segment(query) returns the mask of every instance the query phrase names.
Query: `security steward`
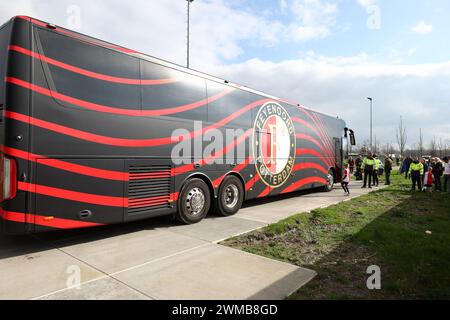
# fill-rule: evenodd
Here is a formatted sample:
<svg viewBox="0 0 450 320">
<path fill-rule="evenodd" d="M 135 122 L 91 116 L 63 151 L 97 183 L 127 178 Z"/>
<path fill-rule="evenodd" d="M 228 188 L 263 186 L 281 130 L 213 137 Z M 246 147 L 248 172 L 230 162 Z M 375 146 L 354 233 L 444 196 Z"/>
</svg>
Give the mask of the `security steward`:
<svg viewBox="0 0 450 320">
<path fill-rule="evenodd" d="M 422 163 L 417 158 L 411 163 L 408 175 L 410 175 L 412 180 L 412 187 L 411 191 L 415 191 L 416 189 L 416 183 L 420 192 L 421 190 L 422 192 L 422 181 L 421 177 L 423 176 L 424 172 L 424 167 Z"/>
<path fill-rule="evenodd" d="M 368 188 L 372 188 L 372 180 L 376 162 L 371 153 L 369 153 L 364 159 L 362 164 L 362 168 L 364 172 L 364 183 L 362 187 L 362 188 L 366 188 L 368 185 Z M 368 182 L 367 180 L 368 177 Z"/>
<path fill-rule="evenodd" d="M 379 178 L 378 174 L 379 168 L 379 161 L 377 157 L 377 155 L 373 155 L 374 161 L 375 163 L 373 173 L 373 186 L 374 186 L 378 187 L 379 183 Z"/>
</svg>

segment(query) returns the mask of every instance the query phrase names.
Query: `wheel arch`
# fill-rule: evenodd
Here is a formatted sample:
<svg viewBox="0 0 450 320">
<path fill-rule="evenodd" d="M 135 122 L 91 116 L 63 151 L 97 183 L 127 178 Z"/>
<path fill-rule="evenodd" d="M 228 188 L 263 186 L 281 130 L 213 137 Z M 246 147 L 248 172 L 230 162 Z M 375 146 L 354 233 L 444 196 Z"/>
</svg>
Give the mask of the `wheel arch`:
<svg viewBox="0 0 450 320">
<path fill-rule="evenodd" d="M 333 178 L 335 182 L 338 180 L 337 171 L 335 167 L 333 165 L 331 168 L 330 166 L 328 170 L 332 172 L 333 174 Z"/>
<path fill-rule="evenodd" d="M 211 179 L 205 174 L 203 173 L 193 173 L 185 178 L 182 183 L 180 189 L 179 187 L 180 192 L 188 181 L 192 179 L 196 178 L 200 179 L 204 181 L 208 187 L 211 195 L 214 197 L 216 196 Z"/>
</svg>

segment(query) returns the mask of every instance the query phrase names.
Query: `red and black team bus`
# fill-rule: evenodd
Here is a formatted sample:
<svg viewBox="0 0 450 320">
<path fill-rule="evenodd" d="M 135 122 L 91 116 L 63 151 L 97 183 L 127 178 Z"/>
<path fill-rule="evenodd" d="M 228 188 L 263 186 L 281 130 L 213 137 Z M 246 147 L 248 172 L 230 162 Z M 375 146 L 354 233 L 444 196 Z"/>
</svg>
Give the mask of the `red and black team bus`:
<svg viewBox="0 0 450 320">
<path fill-rule="evenodd" d="M 245 200 L 282 194 L 304 189 L 319 188 L 329 192 L 341 174 L 349 145 L 355 142 L 353 131 L 347 129 L 344 121 L 238 85 L 35 19 L 17 15 L 0 28 L 0 131 L 1 159 L 0 221 L 3 233 L 19 234 L 115 224 L 164 215 L 173 215 L 185 223 L 197 223 L 210 212 L 225 216 L 236 214 Z M 211 147 L 213 130 L 227 136 L 227 129 L 241 132 L 228 141 L 224 141 L 221 148 Z M 193 140 L 189 150 L 174 154 L 174 149 Z M 240 147 L 245 153 L 235 152 Z M 200 158 L 194 149 L 200 150 Z"/>
</svg>

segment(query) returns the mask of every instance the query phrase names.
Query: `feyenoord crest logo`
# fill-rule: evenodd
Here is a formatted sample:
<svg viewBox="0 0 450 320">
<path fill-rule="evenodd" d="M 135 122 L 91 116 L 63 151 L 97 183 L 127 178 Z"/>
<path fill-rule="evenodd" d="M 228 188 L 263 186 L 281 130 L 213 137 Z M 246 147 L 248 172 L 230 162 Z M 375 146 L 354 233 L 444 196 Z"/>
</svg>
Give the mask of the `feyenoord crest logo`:
<svg viewBox="0 0 450 320">
<path fill-rule="evenodd" d="M 288 112 L 279 104 L 275 102 L 268 102 L 261 107 L 257 115 L 254 126 L 254 144 L 253 149 L 256 168 L 258 174 L 264 183 L 274 188 L 281 187 L 288 179 L 295 163 L 296 145 L 296 135 L 294 126 Z"/>
</svg>

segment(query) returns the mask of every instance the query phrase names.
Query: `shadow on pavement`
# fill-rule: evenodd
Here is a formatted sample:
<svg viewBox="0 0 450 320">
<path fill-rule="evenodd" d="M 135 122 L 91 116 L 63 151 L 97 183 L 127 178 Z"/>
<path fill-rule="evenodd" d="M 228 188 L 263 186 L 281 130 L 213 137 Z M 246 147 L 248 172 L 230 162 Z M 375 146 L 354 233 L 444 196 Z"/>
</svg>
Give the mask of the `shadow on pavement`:
<svg viewBox="0 0 450 320">
<path fill-rule="evenodd" d="M 98 240 L 110 238 L 126 234 L 147 230 L 152 230 L 158 228 L 180 225 L 172 216 L 165 216 L 121 224 L 90 228 L 70 230 L 65 230 L 21 236 L 0 235 L 0 259 L 4 259 L 21 255 L 25 255 L 47 250 L 60 248 L 62 245 L 66 246 L 92 242 Z M 310 195 L 318 192 L 317 188 L 312 190 L 300 191 L 285 195 L 274 196 L 268 198 L 251 200 L 244 202 L 243 208 L 247 208 L 301 196 Z M 209 214 L 207 218 L 219 218 L 214 214 Z"/>
</svg>

